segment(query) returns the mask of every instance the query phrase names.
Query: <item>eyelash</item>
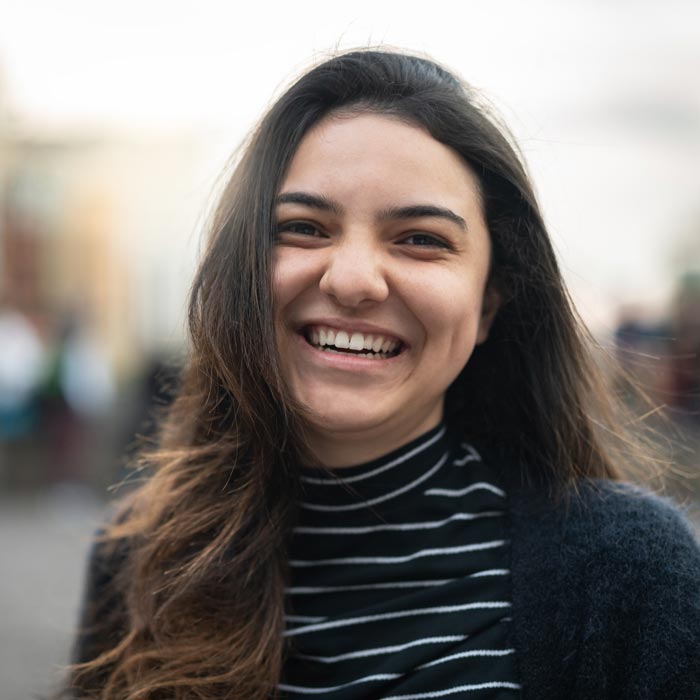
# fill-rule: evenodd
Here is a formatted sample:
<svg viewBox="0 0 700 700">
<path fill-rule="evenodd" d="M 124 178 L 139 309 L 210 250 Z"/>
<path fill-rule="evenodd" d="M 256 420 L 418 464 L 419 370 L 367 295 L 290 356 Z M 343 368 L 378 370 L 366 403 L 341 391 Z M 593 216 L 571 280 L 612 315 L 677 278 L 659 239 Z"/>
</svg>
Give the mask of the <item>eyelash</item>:
<svg viewBox="0 0 700 700">
<path fill-rule="evenodd" d="M 302 221 L 291 221 L 278 224 L 277 229 L 278 235 L 287 232 L 294 234 L 313 237 L 316 238 L 321 236 L 320 230 L 314 224 Z M 292 230 L 296 227 L 303 227 L 308 229 L 312 229 L 316 233 L 311 235 L 297 230 Z"/>
<path fill-rule="evenodd" d="M 313 238 L 320 238 L 325 235 L 315 224 L 303 221 L 290 221 L 278 224 L 277 229 L 277 234 L 288 233 Z M 445 240 L 437 236 L 426 233 L 413 233 L 401 239 L 400 243 L 404 244 L 413 239 L 422 239 L 425 243 L 419 244 L 414 243 L 412 247 L 421 248 L 436 248 L 440 249 L 451 250 L 452 246 Z M 300 228 L 308 230 L 307 231 L 295 230 Z M 314 233 L 307 232 L 310 228 Z"/>
<path fill-rule="evenodd" d="M 416 247 L 424 247 L 448 249 L 452 247 L 443 239 L 433 235 L 425 233 L 413 233 L 403 239 L 404 243 L 411 239 L 416 238 L 424 239 L 428 241 L 427 245 L 416 245 Z"/>
</svg>

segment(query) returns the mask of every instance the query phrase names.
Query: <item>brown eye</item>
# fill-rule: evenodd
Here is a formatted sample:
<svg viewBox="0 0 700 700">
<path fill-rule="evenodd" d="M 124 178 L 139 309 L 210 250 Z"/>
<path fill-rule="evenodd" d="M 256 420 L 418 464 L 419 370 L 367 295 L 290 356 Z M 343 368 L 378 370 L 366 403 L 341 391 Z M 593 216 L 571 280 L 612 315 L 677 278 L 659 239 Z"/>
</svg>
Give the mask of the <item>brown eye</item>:
<svg viewBox="0 0 700 700">
<path fill-rule="evenodd" d="M 407 243 L 410 245 L 420 247 L 434 247 L 448 249 L 450 246 L 441 238 L 429 234 L 417 233 L 409 236 L 403 239 L 401 243 Z"/>
<path fill-rule="evenodd" d="M 291 222 L 286 222 L 279 224 L 277 230 L 278 234 L 287 233 L 297 234 L 302 236 L 319 237 L 322 235 L 318 228 L 313 224 L 306 222 L 293 221 Z"/>
</svg>

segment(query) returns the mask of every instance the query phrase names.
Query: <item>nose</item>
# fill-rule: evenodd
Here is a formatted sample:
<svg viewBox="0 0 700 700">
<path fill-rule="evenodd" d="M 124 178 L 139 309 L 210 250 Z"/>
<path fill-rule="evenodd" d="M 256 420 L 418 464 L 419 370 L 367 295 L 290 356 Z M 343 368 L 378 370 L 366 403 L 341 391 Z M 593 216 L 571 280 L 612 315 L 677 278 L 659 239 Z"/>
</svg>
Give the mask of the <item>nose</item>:
<svg viewBox="0 0 700 700">
<path fill-rule="evenodd" d="M 334 299 L 339 305 L 347 307 L 357 307 L 383 301 L 387 298 L 389 291 L 385 272 L 382 266 L 382 257 L 376 246 L 371 241 L 359 236 L 347 237 L 343 242 L 339 242 L 330 252 L 325 270 L 320 281 L 320 290 Z"/>
</svg>

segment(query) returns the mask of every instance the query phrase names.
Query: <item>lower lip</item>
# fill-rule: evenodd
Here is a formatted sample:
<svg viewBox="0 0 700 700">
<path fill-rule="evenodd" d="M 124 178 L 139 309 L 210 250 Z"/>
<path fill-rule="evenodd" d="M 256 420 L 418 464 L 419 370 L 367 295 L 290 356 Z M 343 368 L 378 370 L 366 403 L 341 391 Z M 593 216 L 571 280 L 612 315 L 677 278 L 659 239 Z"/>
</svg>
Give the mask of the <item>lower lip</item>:
<svg viewBox="0 0 700 700">
<path fill-rule="evenodd" d="M 375 359 L 363 357 L 357 355 L 325 351 L 321 350 L 307 342 L 307 340 L 300 334 L 296 334 L 297 341 L 302 347 L 306 351 L 311 354 L 314 361 L 328 367 L 350 371 L 361 371 L 365 372 L 391 368 L 401 361 L 406 352 L 405 345 L 399 354 L 389 358 L 381 359 Z"/>
</svg>

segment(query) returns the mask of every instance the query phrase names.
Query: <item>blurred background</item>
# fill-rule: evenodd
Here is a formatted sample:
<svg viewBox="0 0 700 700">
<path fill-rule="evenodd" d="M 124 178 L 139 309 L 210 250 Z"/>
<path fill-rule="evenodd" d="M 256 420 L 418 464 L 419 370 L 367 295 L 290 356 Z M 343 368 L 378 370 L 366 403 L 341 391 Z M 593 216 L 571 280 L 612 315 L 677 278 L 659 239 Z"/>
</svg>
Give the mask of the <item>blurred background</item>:
<svg viewBox="0 0 700 700">
<path fill-rule="evenodd" d="M 151 408 L 166 400 L 160 381 L 172 375 L 185 351 L 184 310 L 204 224 L 225 162 L 270 101 L 292 77 L 336 49 L 385 44 L 428 53 L 459 72 L 496 106 L 518 139 L 533 175 L 573 298 L 598 339 L 640 380 L 655 405 L 664 407 L 672 421 L 663 427 L 688 478 L 672 487 L 698 521 L 697 481 L 700 407 L 700 5 L 690 0 L 617 0 L 446 2 L 301 2 L 286 4 L 123 0 L 119 2 L 0 0 L 0 700 L 17 700 L 46 693 L 65 659 L 76 617 L 88 538 L 103 516 L 111 485 L 121 482 L 136 433 L 149 434 Z"/>
</svg>

